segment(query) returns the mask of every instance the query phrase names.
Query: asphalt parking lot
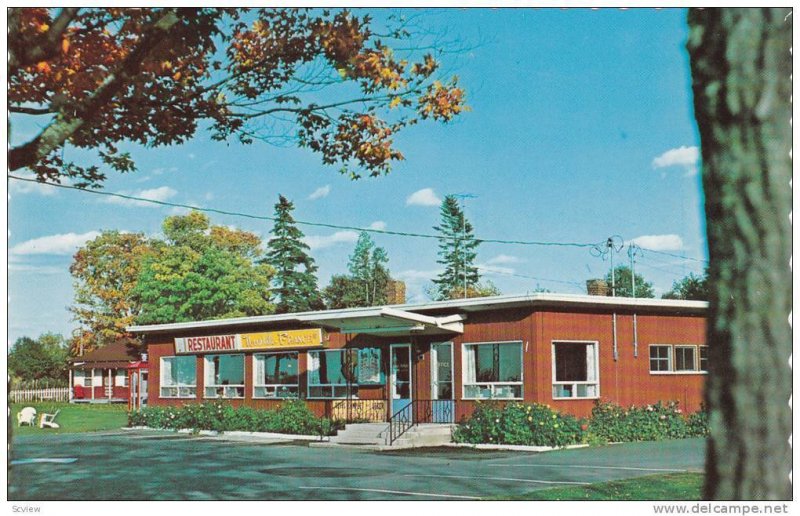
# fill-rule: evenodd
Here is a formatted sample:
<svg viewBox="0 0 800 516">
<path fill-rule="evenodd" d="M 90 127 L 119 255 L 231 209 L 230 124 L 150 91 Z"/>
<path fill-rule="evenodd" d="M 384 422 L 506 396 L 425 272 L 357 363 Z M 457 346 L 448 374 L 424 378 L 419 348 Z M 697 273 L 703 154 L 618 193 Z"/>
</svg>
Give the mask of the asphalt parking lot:
<svg viewBox="0 0 800 516">
<path fill-rule="evenodd" d="M 348 449 L 310 448 L 304 443 L 257 444 L 245 442 L 232 442 L 168 432 L 123 431 L 115 432 L 16 437 L 13 442 L 8 480 L 8 500 L 476 500 L 486 497 L 526 493 L 536 489 L 597 482 L 661 473 L 702 469 L 705 443 L 700 439 L 624 444 L 535 454 L 509 451 L 481 451 L 459 448 L 440 448 L 376 452 Z"/>
</svg>

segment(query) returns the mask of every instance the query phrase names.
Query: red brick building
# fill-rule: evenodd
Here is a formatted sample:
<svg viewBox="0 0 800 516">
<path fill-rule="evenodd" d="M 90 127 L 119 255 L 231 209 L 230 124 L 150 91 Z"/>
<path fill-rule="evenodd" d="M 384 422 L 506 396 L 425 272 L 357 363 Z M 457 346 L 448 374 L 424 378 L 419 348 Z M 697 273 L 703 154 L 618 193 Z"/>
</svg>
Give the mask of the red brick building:
<svg viewBox="0 0 800 516">
<path fill-rule="evenodd" d="M 338 416 L 343 414 L 373 421 L 386 421 L 407 405 L 426 413 L 428 420 L 440 422 L 456 421 L 473 410 L 476 400 L 514 400 L 547 404 L 557 410 L 585 417 L 597 399 L 625 405 L 640 405 L 677 399 L 684 411 L 695 411 L 701 406 L 707 359 L 705 333 L 707 302 L 620 298 L 581 295 L 531 294 L 364 308 L 130 327 L 129 331 L 143 336 L 149 355 L 149 402 L 153 405 L 176 405 L 222 398 L 235 405 L 269 408 L 288 398 L 303 398 L 317 415 Z"/>
</svg>

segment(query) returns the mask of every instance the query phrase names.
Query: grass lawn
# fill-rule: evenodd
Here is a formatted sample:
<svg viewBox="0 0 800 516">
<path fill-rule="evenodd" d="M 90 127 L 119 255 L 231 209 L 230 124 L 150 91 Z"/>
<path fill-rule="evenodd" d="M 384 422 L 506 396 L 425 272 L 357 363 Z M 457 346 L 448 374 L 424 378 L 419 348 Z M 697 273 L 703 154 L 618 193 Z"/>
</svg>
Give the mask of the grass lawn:
<svg viewBox="0 0 800 516">
<path fill-rule="evenodd" d="M 40 435 L 56 433 L 75 433 L 114 429 L 118 429 L 127 425 L 127 404 L 97 404 L 93 405 L 46 402 L 39 402 L 35 403 L 19 403 L 11 405 L 11 420 L 13 427 L 13 435 Z M 23 408 L 31 405 L 37 412 L 36 426 L 18 426 L 16 414 Z M 38 425 L 40 414 L 45 413 L 53 414 L 56 410 L 60 410 L 55 422 L 61 426 L 57 429 L 47 428 L 40 429 Z"/>
<path fill-rule="evenodd" d="M 674 500 L 689 501 L 700 500 L 703 480 L 703 473 L 674 473 L 670 474 L 655 475 L 617 481 L 598 483 L 585 486 L 578 486 L 536 490 L 521 496 L 509 497 L 497 497 L 503 500 L 572 500 L 576 501 L 589 500 L 593 501 Z"/>
</svg>

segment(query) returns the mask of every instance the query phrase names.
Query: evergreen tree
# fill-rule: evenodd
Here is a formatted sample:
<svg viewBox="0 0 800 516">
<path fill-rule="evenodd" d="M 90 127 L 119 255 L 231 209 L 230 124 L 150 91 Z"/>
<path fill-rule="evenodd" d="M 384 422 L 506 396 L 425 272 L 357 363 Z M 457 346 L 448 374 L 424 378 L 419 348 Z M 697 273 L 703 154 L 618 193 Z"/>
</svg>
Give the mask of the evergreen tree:
<svg viewBox="0 0 800 516">
<path fill-rule="evenodd" d="M 349 258 L 348 267 L 351 275 L 336 275 L 332 277 L 329 286 L 325 289 L 323 294 L 329 308 L 343 308 L 384 305 L 388 302 L 387 289 L 391 277 L 387 267 L 388 257 L 384 248 L 377 247 L 367 232 L 361 232 L 353 253 Z"/>
<path fill-rule="evenodd" d="M 306 252 L 310 249 L 302 240 L 304 235 L 297 227 L 291 213 L 295 206 L 291 202 L 280 194 L 279 201 L 275 206 L 275 223 L 271 232 L 273 236 L 267 245 L 268 250 L 264 261 L 274 268 L 273 285 L 277 313 L 287 313 L 323 309 L 324 305 L 318 289 L 316 274 L 317 268 L 312 257 Z"/>
<path fill-rule="evenodd" d="M 466 220 L 463 212 L 458 204 L 455 196 L 449 195 L 442 201 L 441 212 L 442 219 L 440 225 L 433 228 L 443 237 L 439 244 L 439 258 L 436 262 L 444 266 L 444 270 L 434 281 L 433 297 L 437 300 L 453 299 L 464 296 L 465 286 L 467 291 L 474 290 L 480 279 L 477 266 L 475 264 L 479 242 L 475 240 L 472 224 Z"/>
</svg>

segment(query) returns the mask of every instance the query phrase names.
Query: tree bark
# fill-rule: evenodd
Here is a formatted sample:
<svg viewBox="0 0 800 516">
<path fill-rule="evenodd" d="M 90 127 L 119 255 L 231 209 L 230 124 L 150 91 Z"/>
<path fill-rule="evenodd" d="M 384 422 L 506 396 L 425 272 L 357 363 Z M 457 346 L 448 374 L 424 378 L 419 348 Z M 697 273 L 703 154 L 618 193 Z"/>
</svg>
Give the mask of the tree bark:
<svg viewBox="0 0 800 516">
<path fill-rule="evenodd" d="M 790 233 L 791 187 L 791 9 L 691 9 L 689 15 L 689 41 L 695 113 L 701 140 L 709 254 L 710 309 L 707 334 L 709 346 L 709 372 L 706 394 L 710 423 L 704 492 L 706 498 L 722 500 L 787 500 L 793 498 L 789 476 L 791 468 L 791 412 L 789 404 L 792 382 L 789 360 L 792 351 L 791 330 L 788 319 L 791 308 Z"/>
</svg>

